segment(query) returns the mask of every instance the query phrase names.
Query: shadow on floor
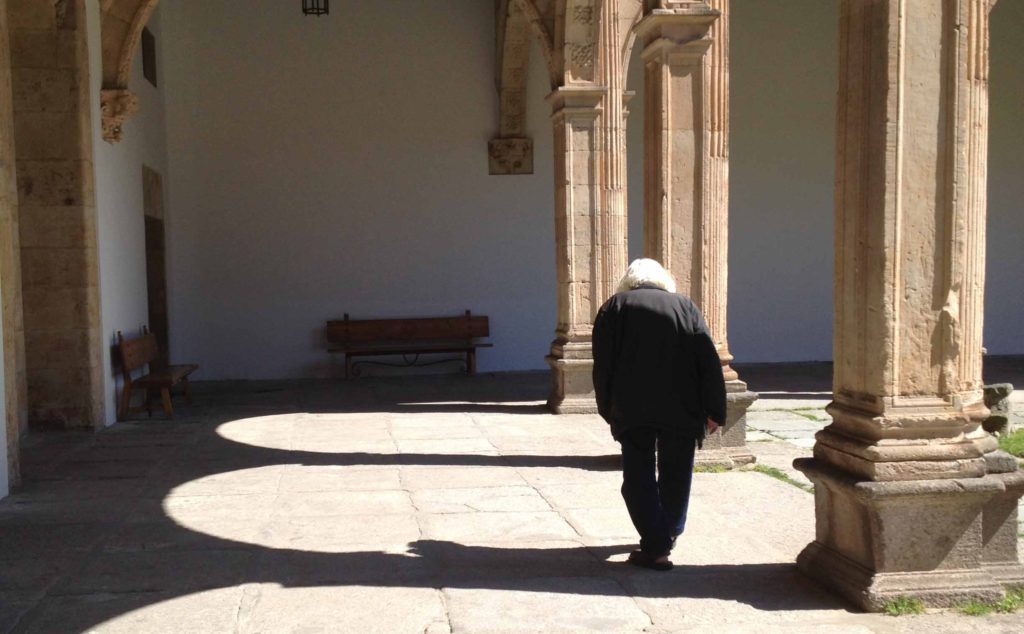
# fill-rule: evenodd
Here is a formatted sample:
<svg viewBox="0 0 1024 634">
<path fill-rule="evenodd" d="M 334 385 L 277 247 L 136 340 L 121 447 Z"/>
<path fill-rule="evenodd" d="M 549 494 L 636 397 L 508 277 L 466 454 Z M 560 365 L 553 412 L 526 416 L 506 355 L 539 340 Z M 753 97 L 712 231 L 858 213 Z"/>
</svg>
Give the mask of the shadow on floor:
<svg viewBox="0 0 1024 634">
<path fill-rule="evenodd" d="M 555 467 L 599 471 L 618 470 L 619 456 L 329 453 L 298 452 L 240 444 L 217 434 L 220 424 L 249 415 L 273 415 L 305 411 L 386 412 L 398 407 L 438 407 L 454 413 L 474 412 L 466 403 L 535 413 L 537 392 L 547 387 L 545 377 L 519 377 L 502 386 L 500 378 L 477 382 L 360 380 L 357 388 L 317 382 L 302 384 L 198 386 L 195 407 L 182 409 L 180 421 L 132 421 L 96 434 L 52 433 L 33 436 L 23 454 L 25 486 L 0 504 L 0 631 L 81 631 L 142 607 L 204 590 L 250 583 L 273 583 L 288 587 L 345 586 L 473 588 L 616 596 L 713 598 L 746 604 L 760 610 L 843 609 L 843 605 L 802 578 L 791 565 L 680 566 L 670 573 L 649 572 L 607 559 L 633 549 L 633 544 L 597 547 L 497 548 L 427 540 L 412 541 L 405 554 L 374 551 L 336 553 L 274 548 L 213 536 L 181 526 L 163 508 L 162 502 L 178 486 L 215 474 L 278 465 L 438 465 L 512 467 Z"/>
</svg>

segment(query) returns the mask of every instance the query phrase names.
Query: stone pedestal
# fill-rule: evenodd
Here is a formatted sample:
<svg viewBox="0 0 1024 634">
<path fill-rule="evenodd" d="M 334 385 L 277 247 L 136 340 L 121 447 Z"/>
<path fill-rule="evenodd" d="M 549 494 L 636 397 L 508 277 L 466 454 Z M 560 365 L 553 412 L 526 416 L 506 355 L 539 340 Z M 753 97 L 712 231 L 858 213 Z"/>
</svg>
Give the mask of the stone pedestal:
<svg viewBox="0 0 1024 634">
<path fill-rule="evenodd" d="M 938 3 L 927 0 L 843 0 L 840 27 L 840 77 L 837 155 L 834 365 L 832 424 L 817 434 L 813 457 L 794 464 L 815 483 L 817 538 L 799 557 L 799 568 L 867 610 L 878 610 L 894 598 L 916 598 L 928 606 L 949 606 L 969 600 L 992 601 L 1021 576 L 1016 551 L 1015 505 L 1022 491 L 1016 462 L 999 459 L 993 438 L 979 428 L 988 413 L 981 397 L 987 119 L 987 61 L 989 0 L 960 0 Z"/>
<path fill-rule="evenodd" d="M 982 567 L 992 575 L 995 580 L 1007 588 L 1024 587 L 1024 567 L 1019 560 L 1018 545 L 1018 530 L 1019 500 L 1024 493 L 1024 472 L 1020 471 L 1016 458 L 1004 452 L 996 450 L 986 454 L 986 467 L 989 477 L 997 479 L 1003 487 L 988 502 L 983 509 L 982 522 L 983 544 Z"/>
<path fill-rule="evenodd" d="M 545 358 L 552 370 L 552 387 L 548 402 L 549 409 L 555 414 L 597 414 L 597 408 L 592 377 L 593 365 L 592 346 L 589 341 L 576 343 L 556 341 L 552 345 L 552 354 Z"/>
<path fill-rule="evenodd" d="M 835 589 L 864 610 L 880 611 L 888 601 L 903 597 L 918 599 L 929 606 L 950 607 L 968 600 L 993 601 L 1002 597 L 1002 587 L 982 565 L 983 509 L 1005 489 L 997 477 L 877 482 L 860 479 L 816 459 L 800 459 L 794 464 L 815 483 L 817 539 L 800 554 L 797 563 L 802 572 Z"/>
<path fill-rule="evenodd" d="M 696 458 L 696 465 L 705 467 L 718 466 L 730 469 L 753 463 L 757 460 L 746 445 L 746 415 L 749 408 L 758 397 L 756 393 L 749 390 L 744 382 L 738 380 L 726 381 L 727 399 L 727 419 L 725 425 L 706 439 L 702 450 L 698 451 Z"/>
</svg>

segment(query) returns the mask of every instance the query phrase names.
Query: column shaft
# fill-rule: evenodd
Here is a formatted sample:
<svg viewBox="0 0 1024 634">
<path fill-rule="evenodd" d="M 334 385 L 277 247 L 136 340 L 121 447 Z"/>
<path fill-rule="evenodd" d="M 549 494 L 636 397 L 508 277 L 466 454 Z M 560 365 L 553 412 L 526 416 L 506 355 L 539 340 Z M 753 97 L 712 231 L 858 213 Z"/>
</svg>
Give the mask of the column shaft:
<svg viewBox="0 0 1024 634">
<path fill-rule="evenodd" d="M 843 0 L 840 27 L 840 83 L 837 124 L 834 401 L 829 407 L 834 423 L 818 434 L 813 457 L 796 463 L 815 482 L 817 538 L 800 556 L 800 568 L 834 586 L 864 608 L 879 609 L 891 598 L 911 596 L 931 605 L 947 605 L 970 598 L 991 599 L 1001 595 L 999 583 L 982 564 L 985 543 L 997 532 L 989 504 L 1007 507 L 1006 493 L 1016 486 L 1017 473 L 996 473 L 1000 459 L 983 455 L 991 443 L 977 432 L 982 415 L 981 344 L 987 118 L 987 0 Z"/>
<path fill-rule="evenodd" d="M 553 384 L 548 406 L 557 413 L 597 413 L 592 382 L 592 357 L 591 336 L 593 320 L 600 305 L 613 294 L 625 270 L 628 251 L 625 192 L 624 80 L 619 37 L 618 2 L 602 2 L 597 10 L 573 11 L 571 30 L 575 35 L 596 34 L 594 60 L 586 56 L 566 62 L 577 71 L 576 65 L 596 64 L 596 73 L 586 75 L 597 78 L 596 82 L 580 81 L 575 72 L 568 73 L 569 83 L 551 94 L 555 135 L 556 233 L 556 266 L 558 270 L 558 329 L 547 361 L 552 368 Z M 573 50 L 591 51 L 590 43 Z"/>
<path fill-rule="evenodd" d="M 9 30 L 6 0 L 0 0 L 0 294 L 2 298 L 3 366 L 3 380 L 7 453 L 8 483 L 13 486 L 19 484 L 19 442 L 22 431 L 27 424 L 24 337 L 22 317 L 21 278 L 18 231 L 18 198 L 16 180 Z"/>
<path fill-rule="evenodd" d="M 729 395 L 728 419 L 721 433 L 710 438 L 699 458 L 701 462 L 734 466 L 755 460 L 745 445 L 745 413 L 756 397 L 729 366 L 732 357 L 727 344 L 728 164 L 727 140 L 728 120 L 728 0 L 716 0 L 712 4 L 698 3 L 681 4 L 673 10 L 654 10 L 637 28 L 644 44 L 645 80 L 647 95 L 645 118 L 645 254 L 662 262 L 675 278 L 680 292 L 692 298 L 704 313 L 721 358 Z"/>
<path fill-rule="evenodd" d="M 34 422 L 66 426 L 93 427 L 103 425 L 102 337 L 100 331 L 96 219 L 92 141 L 92 125 L 85 6 L 81 0 L 58 3 L 10 3 L 15 133 L 19 206 L 20 241 L 29 417 Z"/>
</svg>

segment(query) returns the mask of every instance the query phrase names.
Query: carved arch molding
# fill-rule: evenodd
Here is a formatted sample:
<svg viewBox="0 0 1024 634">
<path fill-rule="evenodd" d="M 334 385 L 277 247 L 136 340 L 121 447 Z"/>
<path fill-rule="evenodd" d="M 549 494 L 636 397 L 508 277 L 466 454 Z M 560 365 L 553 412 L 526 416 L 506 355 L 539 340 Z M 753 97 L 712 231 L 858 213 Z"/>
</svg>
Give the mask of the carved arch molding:
<svg viewBox="0 0 1024 634">
<path fill-rule="evenodd" d="M 121 140 L 123 122 L 136 111 L 138 106 L 136 96 L 127 88 L 135 52 L 138 46 L 142 31 L 159 0 L 101 0 L 101 39 L 103 70 L 103 82 L 101 94 L 101 111 L 103 136 L 106 141 L 113 143 Z"/>
<path fill-rule="evenodd" d="M 504 160 L 518 152 L 529 154 L 529 169 L 532 173 L 532 142 L 524 135 L 527 75 L 531 37 L 535 39 L 542 53 L 552 89 L 570 83 L 593 83 L 596 77 L 599 18 L 603 2 L 616 2 L 628 14 L 646 11 L 661 4 L 673 4 L 672 0 L 496 0 L 497 88 L 500 96 L 499 135 L 491 144 L 503 153 L 498 162 L 504 165 L 498 173 L 524 173 L 525 163 L 515 166 L 516 160 Z M 101 0 L 101 30 L 103 73 L 101 108 L 104 138 L 110 143 L 121 140 L 123 122 L 137 110 L 137 100 L 127 85 L 143 28 L 160 0 Z M 495 157 L 492 151 L 492 173 Z"/>
</svg>

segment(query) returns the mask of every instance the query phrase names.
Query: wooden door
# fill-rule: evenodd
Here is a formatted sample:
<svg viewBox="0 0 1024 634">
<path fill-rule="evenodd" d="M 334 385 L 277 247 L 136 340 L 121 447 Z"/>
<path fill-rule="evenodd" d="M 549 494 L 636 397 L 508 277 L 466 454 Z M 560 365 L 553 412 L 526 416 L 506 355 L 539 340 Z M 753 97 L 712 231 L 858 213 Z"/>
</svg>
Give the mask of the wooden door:
<svg viewBox="0 0 1024 634">
<path fill-rule="evenodd" d="M 166 265 L 165 246 L 165 227 L 163 215 L 163 202 L 162 179 L 159 173 L 143 165 L 145 221 L 145 239 L 149 329 L 156 336 L 161 355 L 160 361 L 166 364 L 169 350 L 169 325 L 167 305 Z"/>
</svg>

